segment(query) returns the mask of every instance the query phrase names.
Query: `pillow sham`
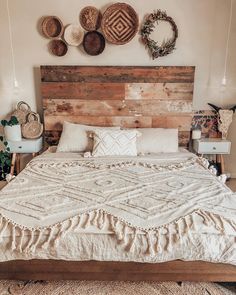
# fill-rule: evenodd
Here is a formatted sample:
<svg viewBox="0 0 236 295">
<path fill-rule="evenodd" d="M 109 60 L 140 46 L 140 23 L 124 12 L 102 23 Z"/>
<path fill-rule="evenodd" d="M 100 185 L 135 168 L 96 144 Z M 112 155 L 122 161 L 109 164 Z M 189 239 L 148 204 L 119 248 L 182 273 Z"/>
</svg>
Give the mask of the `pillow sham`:
<svg viewBox="0 0 236 295">
<path fill-rule="evenodd" d="M 93 140 L 94 139 L 89 136 L 91 131 L 97 130 L 101 129 L 101 130 L 105 129 L 106 130 L 120 130 L 120 127 L 105 127 L 91 126 L 67 122 L 65 121 L 63 125 L 63 130 L 57 148 L 57 152 L 85 152 L 92 151 L 93 147 Z"/>
<path fill-rule="evenodd" d="M 95 130 L 94 135 L 94 145 L 93 149 L 92 156 L 96 157 L 105 156 L 137 156 L 137 151 L 136 142 L 139 132 L 136 130 Z"/>
<path fill-rule="evenodd" d="M 165 153 L 178 152 L 178 129 L 153 128 L 141 128 L 137 130 L 141 133 L 141 135 L 137 140 L 137 152 L 140 153 L 144 154 L 149 153 Z"/>
</svg>

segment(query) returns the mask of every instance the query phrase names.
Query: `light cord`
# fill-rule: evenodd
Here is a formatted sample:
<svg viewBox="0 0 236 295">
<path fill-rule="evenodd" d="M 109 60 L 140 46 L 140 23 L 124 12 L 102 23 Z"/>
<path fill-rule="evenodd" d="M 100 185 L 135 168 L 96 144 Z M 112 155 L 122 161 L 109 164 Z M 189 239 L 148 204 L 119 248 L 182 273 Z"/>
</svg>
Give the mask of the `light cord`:
<svg viewBox="0 0 236 295">
<path fill-rule="evenodd" d="M 15 60 L 13 44 L 12 27 L 11 20 L 9 4 L 9 0 L 6 0 L 7 8 L 8 24 L 9 33 L 10 45 L 12 60 L 12 69 L 14 82 L 14 86 L 17 87 L 18 85 L 18 83 L 16 77 L 16 71 Z"/>
<path fill-rule="evenodd" d="M 222 85 L 226 85 L 226 80 L 227 66 L 228 62 L 229 48 L 230 36 L 232 23 L 233 9 L 233 0 L 231 0 L 230 10 L 230 14 L 228 30 L 227 39 L 226 47 L 225 58 L 224 69 L 224 73 L 222 81 Z"/>
</svg>

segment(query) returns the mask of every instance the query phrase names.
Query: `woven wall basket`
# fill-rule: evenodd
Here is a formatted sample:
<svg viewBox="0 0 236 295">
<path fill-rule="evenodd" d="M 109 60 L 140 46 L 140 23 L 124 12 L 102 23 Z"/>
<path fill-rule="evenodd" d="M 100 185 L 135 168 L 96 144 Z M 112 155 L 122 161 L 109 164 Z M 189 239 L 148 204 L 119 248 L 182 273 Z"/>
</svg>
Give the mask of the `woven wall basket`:
<svg viewBox="0 0 236 295">
<path fill-rule="evenodd" d="M 55 39 L 50 41 L 48 47 L 49 45 L 49 49 L 52 54 L 59 57 L 64 56 L 65 56 L 68 50 L 68 48 L 67 44 L 63 41 L 59 39 Z"/>
<path fill-rule="evenodd" d="M 86 30 L 89 31 L 93 31 L 99 29 L 101 25 L 101 22 L 102 16 L 99 10 L 96 8 L 92 6 L 87 6 L 82 9 L 79 16 L 81 26 Z"/>
<path fill-rule="evenodd" d="M 138 32 L 139 22 L 138 16 L 134 9 L 129 5 L 125 3 L 117 3 L 108 7 L 106 11 L 104 12 L 101 25 L 102 30 L 106 39 L 111 43 L 118 45 L 122 45 L 127 43 L 132 40 L 137 33 Z"/>
<path fill-rule="evenodd" d="M 31 109 L 29 105 L 25 102 L 24 101 L 20 101 L 17 105 L 15 110 L 12 115 L 16 117 L 18 120 L 20 124 L 22 124 L 26 123 L 26 119 L 28 115 L 31 111 Z"/>
<path fill-rule="evenodd" d="M 47 16 L 49 17 L 45 17 L 42 23 L 42 33 L 43 33 L 45 37 L 50 38 L 58 38 L 62 36 L 64 28 L 63 29 L 63 24 L 61 20 L 58 17 L 54 16 Z"/>
<path fill-rule="evenodd" d="M 41 124 L 39 115 L 36 113 L 32 112 L 28 114 L 26 123 L 22 125 L 22 134 L 24 138 L 29 139 L 34 139 L 38 138 L 42 135 L 43 131 L 43 125 Z"/>
</svg>

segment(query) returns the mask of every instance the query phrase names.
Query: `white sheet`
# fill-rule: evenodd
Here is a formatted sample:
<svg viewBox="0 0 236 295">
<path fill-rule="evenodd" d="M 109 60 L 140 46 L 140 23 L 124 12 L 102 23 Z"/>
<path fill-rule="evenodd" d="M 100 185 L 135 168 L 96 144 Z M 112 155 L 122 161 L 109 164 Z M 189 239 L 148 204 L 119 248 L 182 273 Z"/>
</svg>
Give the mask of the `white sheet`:
<svg viewBox="0 0 236 295">
<path fill-rule="evenodd" d="M 1 221 L 0 234 L 3 238 L 0 250 L 0 260 L 41 258 L 46 259 L 87 260 L 93 259 L 98 260 L 157 262 L 179 259 L 188 260 L 200 260 L 236 264 L 235 241 L 236 206 L 235 195 L 212 174 L 196 162 L 196 156 L 186 152 L 152 155 L 137 157 L 120 157 L 89 159 L 84 159 L 81 155 L 68 153 L 46 153 L 32 161 L 22 173 L 0 193 L 0 205 Z"/>
</svg>

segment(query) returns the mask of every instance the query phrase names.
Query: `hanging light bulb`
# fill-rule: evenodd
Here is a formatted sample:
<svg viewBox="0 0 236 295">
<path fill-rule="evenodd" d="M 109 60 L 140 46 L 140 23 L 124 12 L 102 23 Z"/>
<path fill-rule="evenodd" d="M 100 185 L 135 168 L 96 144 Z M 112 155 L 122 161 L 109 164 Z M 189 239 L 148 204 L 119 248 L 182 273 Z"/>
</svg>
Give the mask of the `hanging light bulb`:
<svg viewBox="0 0 236 295">
<path fill-rule="evenodd" d="M 224 74 L 222 80 L 222 86 L 226 86 L 227 84 L 227 76 L 226 78 L 227 70 L 227 64 L 228 60 L 229 48 L 230 35 L 232 23 L 233 7 L 233 0 L 231 0 L 230 10 L 230 14 L 228 30 L 227 39 L 226 48 L 225 57 L 224 70 Z"/>
</svg>

